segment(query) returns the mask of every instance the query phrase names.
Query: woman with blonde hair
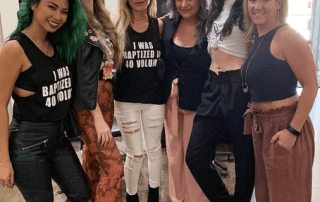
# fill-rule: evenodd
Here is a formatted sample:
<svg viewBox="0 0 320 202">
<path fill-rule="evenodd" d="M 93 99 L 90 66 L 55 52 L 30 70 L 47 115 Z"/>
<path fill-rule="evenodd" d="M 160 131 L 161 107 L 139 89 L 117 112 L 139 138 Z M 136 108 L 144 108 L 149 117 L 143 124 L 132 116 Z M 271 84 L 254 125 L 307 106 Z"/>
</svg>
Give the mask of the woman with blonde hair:
<svg viewBox="0 0 320 202">
<path fill-rule="evenodd" d="M 245 134 L 252 134 L 255 154 L 255 191 L 257 201 L 270 202 L 310 202 L 312 190 L 312 168 L 314 157 L 314 132 L 312 123 L 308 115 L 314 103 L 318 88 L 314 59 L 310 48 L 305 40 L 295 31 L 286 24 L 286 19 L 288 11 L 288 0 L 243 0 L 244 14 L 248 31 L 248 37 L 254 38 L 254 43 L 246 61 L 243 66 L 242 73 L 243 90 L 250 94 L 252 104 L 245 114 Z M 296 92 L 298 80 L 304 89 L 299 97 Z"/>
<path fill-rule="evenodd" d="M 80 47 L 73 63 L 74 73 L 74 83 L 76 87 L 73 92 L 74 99 L 72 104 L 75 111 L 75 116 L 78 124 L 81 130 L 81 139 L 84 143 L 83 154 L 83 166 L 89 181 L 91 192 L 90 202 L 118 202 L 122 201 L 122 189 L 121 182 L 123 174 L 123 166 L 118 148 L 112 136 L 111 131 L 113 120 L 114 109 L 113 90 L 113 77 L 112 70 L 121 64 L 123 52 L 119 47 L 118 36 L 110 19 L 108 11 L 106 10 L 102 0 L 81 0 L 89 21 L 87 28 L 85 42 Z"/>
<path fill-rule="evenodd" d="M 163 25 L 162 21 L 156 19 L 156 0 L 120 0 L 119 7 L 119 13 L 116 26 L 120 39 L 120 49 L 125 50 L 124 59 L 121 69 L 117 72 L 116 79 L 115 100 L 116 116 L 118 125 L 126 145 L 127 152 L 127 156 L 124 168 L 124 172 L 127 194 L 126 198 L 128 202 L 133 201 L 139 201 L 137 191 L 140 169 L 145 151 L 148 156 L 149 184 L 149 189 L 148 202 L 159 201 L 159 193 L 161 166 L 162 166 L 161 135 L 163 129 L 164 115 L 164 108 L 161 84 L 161 79 L 158 73 L 159 59 L 161 55 L 161 45 L 160 36 Z M 144 138 L 145 146 L 143 143 Z"/>
</svg>

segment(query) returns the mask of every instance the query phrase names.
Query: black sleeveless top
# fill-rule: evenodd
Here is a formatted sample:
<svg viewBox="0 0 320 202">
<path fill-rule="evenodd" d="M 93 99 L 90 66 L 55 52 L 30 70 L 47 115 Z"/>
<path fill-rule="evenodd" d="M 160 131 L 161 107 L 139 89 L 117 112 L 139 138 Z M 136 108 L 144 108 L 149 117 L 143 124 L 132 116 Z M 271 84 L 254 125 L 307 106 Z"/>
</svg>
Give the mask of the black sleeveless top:
<svg viewBox="0 0 320 202">
<path fill-rule="evenodd" d="M 275 34 L 283 25 L 280 25 L 275 28 L 266 34 L 260 37 L 256 36 L 254 40 L 254 44 L 242 69 L 243 83 L 246 80 L 251 97 L 251 101 L 260 102 L 273 101 L 285 99 L 296 95 L 297 79 L 289 65 L 286 61 L 280 60 L 276 58 L 271 54 L 270 49 L 271 43 Z"/>
<path fill-rule="evenodd" d="M 161 46 L 158 21 L 156 18 L 149 17 L 149 25 L 146 31 L 142 33 L 139 33 L 133 30 L 131 26 L 129 26 L 127 31 L 128 35 L 128 39 L 126 45 L 126 49 L 124 55 L 124 59 L 121 70 L 118 70 L 116 76 L 116 84 L 114 98 L 118 101 L 135 103 L 154 104 L 163 104 L 163 98 L 161 84 L 161 79 L 158 73 L 159 59 L 161 55 Z"/>
<path fill-rule="evenodd" d="M 66 62 L 59 57 L 56 50 L 53 56 L 51 57 L 46 56 L 27 36 L 22 33 L 18 33 L 9 39 L 18 41 L 32 65 L 30 68 L 23 72 L 21 72 L 15 84 L 16 87 L 36 93 L 27 97 L 21 97 L 13 92 L 12 96 L 14 100 L 13 117 L 18 120 L 37 122 L 53 122 L 58 121 L 64 118 L 69 107 L 70 103 L 72 87 L 71 86 L 71 72 Z"/>
<path fill-rule="evenodd" d="M 175 44 L 171 38 L 172 50 L 172 51 L 176 60 L 177 60 L 178 65 L 181 66 L 184 61 L 186 61 L 190 54 L 193 48 L 194 47 L 182 47 Z"/>
</svg>

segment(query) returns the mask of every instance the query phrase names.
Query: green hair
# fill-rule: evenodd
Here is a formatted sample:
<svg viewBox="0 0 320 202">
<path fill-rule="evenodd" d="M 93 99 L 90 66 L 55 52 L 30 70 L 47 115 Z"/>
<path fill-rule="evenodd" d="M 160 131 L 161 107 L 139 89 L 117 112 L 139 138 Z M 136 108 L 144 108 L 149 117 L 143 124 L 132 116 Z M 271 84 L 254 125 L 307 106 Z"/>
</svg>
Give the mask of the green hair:
<svg viewBox="0 0 320 202">
<path fill-rule="evenodd" d="M 48 33 L 48 38 L 52 43 L 55 47 L 59 56 L 65 60 L 66 62 L 71 63 L 73 58 L 76 54 L 78 47 L 84 42 L 85 38 L 86 25 L 88 21 L 86 14 L 79 0 L 69 0 L 69 10 L 67 20 L 63 26 L 59 28 L 56 32 L 52 33 Z M 31 2 L 38 4 L 42 0 L 24 0 L 17 14 L 18 20 L 18 24 L 16 30 L 10 35 L 12 36 L 20 32 L 30 24 L 32 20 L 33 16 L 33 12 L 31 9 Z"/>
</svg>

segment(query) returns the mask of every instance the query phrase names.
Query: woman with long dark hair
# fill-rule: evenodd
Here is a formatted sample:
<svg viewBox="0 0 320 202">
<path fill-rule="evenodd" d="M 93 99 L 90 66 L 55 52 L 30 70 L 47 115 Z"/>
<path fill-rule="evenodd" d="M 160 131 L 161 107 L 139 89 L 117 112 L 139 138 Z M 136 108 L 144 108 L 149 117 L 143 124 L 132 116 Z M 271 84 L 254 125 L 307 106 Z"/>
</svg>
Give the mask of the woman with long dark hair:
<svg viewBox="0 0 320 202">
<path fill-rule="evenodd" d="M 0 53 L 0 97 L 1 101 L 0 120 L 1 127 L 0 142 L 0 185 L 12 187 L 14 181 L 27 202 L 36 201 L 53 201 L 52 179 L 57 183 L 67 196 L 69 201 L 86 202 L 90 198 L 90 193 L 87 180 L 78 158 L 71 144 L 65 135 L 64 119 L 69 108 L 72 93 L 71 70 L 68 65 L 75 56 L 78 46 L 84 41 L 87 19 L 79 0 L 25 0 L 18 12 L 18 26 L 4 46 Z M 10 133 L 8 141 L 8 118 L 7 107 L 11 94 L 15 102 L 13 110 L 13 119 L 10 125 Z"/>
<path fill-rule="evenodd" d="M 185 156 L 191 133 L 195 112 L 201 100 L 201 91 L 207 76 L 210 63 L 210 57 L 207 51 L 207 40 L 203 24 L 208 13 L 206 7 L 206 0 L 170 0 L 166 2 L 171 13 L 164 19 L 164 28 L 162 42 L 162 58 L 165 63 L 165 70 L 163 78 L 163 82 L 164 96 L 166 105 L 165 122 L 166 146 L 168 159 L 169 193 L 171 201 L 176 202 L 189 202 L 200 201 L 202 202 L 209 201 L 193 177 L 185 162 Z"/>
<path fill-rule="evenodd" d="M 211 57 L 211 63 L 208 78 L 203 88 L 201 103 L 197 109 L 190 140 L 187 151 L 186 160 L 187 164 L 196 180 L 210 201 L 219 202 L 227 202 L 231 201 L 242 202 L 250 202 L 252 193 L 254 181 L 254 161 L 252 137 L 243 135 L 243 120 L 242 116 L 247 108 L 249 96 L 242 91 L 240 69 L 248 53 L 248 41 L 245 37 L 246 33 L 243 17 L 242 4 L 242 0 L 212 0 L 211 7 L 206 25 L 208 41 L 208 50 Z M 235 159 L 235 166 L 236 180 L 234 196 L 230 195 L 219 175 L 216 169 L 210 168 L 210 164 L 214 161 L 217 144 L 223 140 L 231 142 Z"/>
</svg>

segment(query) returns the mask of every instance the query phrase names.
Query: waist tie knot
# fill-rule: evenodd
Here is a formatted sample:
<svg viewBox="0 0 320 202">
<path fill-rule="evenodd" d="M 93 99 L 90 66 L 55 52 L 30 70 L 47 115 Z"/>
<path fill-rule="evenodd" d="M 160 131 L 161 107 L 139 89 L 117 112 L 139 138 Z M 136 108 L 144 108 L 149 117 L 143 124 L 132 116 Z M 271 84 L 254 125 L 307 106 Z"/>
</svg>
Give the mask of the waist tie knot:
<svg viewBox="0 0 320 202">
<path fill-rule="evenodd" d="M 263 131 L 260 125 L 260 123 L 257 115 L 253 108 L 251 108 L 251 107 L 247 109 L 243 116 L 244 120 L 244 135 L 257 134 L 261 134 Z"/>
</svg>

